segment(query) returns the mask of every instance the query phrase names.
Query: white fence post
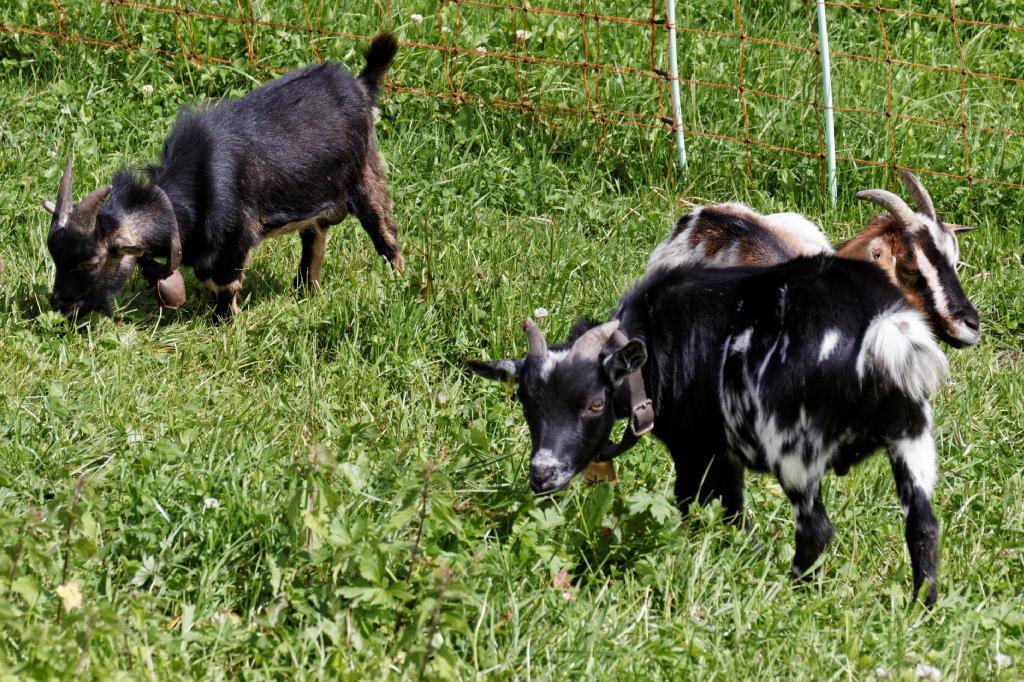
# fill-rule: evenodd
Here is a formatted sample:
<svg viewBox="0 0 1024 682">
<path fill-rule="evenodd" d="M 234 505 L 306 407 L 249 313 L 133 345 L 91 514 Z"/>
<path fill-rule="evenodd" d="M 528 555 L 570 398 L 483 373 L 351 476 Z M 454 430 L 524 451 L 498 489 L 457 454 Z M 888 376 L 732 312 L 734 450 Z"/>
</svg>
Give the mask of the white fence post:
<svg viewBox="0 0 1024 682">
<path fill-rule="evenodd" d="M 687 170 L 687 158 L 681 106 L 680 90 L 679 86 L 676 31 L 676 0 L 666 0 L 667 10 L 667 24 L 669 40 L 669 65 L 670 81 L 674 118 L 674 125 L 680 168 Z"/>
<path fill-rule="evenodd" d="M 837 196 L 836 162 L 834 122 L 830 66 L 830 56 L 826 18 L 825 0 L 816 0 L 817 18 L 822 77 L 825 130 L 825 141 L 827 157 L 828 179 L 828 185 L 833 207 L 837 204 Z"/>
</svg>

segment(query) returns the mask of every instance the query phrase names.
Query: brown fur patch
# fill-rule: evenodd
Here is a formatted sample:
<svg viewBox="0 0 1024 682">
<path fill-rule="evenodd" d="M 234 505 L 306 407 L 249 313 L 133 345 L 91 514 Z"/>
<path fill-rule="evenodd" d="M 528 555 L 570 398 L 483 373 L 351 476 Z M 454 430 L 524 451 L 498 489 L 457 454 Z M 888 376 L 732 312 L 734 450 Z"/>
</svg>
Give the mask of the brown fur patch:
<svg viewBox="0 0 1024 682">
<path fill-rule="evenodd" d="M 839 246 L 836 253 L 841 257 L 874 263 L 901 292 L 909 304 L 918 310 L 927 313 L 925 297 L 919 290 L 902 282 L 898 272 L 898 263 L 910 257 L 904 231 L 893 217 L 888 215 L 877 215 L 871 220 L 866 228 L 845 243 Z"/>
<path fill-rule="evenodd" d="M 377 250 L 388 259 L 399 272 L 404 271 L 404 261 L 398 239 L 398 229 L 392 215 L 392 203 L 386 183 L 383 161 L 379 154 L 375 141 L 371 140 L 366 163 L 360 185 L 360 191 L 365 215 L 356 212 L 365 229 L 369 232 Z"/>
<path fill-rule="evenodd" d="M 735 243 L 731 235 L 722 229 L 722 223 L 716 218 L 724 214 L 748 220 L 757 220 L 758 216 L 752 211 L 736 204 L 721 204 L 707 207 L 698 214 L 696 220 L 690 225 L 688 238 L 690 246 L 695 249 L 704 244 L 704 258 L 710 260 L 722 250 Z"/>
</svg>

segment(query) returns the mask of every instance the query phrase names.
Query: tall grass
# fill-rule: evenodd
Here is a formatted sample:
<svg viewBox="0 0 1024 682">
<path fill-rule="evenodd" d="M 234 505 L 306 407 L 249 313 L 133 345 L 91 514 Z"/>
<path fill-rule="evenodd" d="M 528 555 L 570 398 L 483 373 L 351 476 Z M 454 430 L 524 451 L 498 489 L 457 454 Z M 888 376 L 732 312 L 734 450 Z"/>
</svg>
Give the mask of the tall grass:
<svg viewBox="0 0 1024 682">
<path fill-rule="evenodd" d="M 677 216 L 692 202 L 740 198 L 764 210 L 801 210 L 839 239 L 863 226 L 872 209 L 852 202 L 854 190 L 893 182 L 886 170 L 840 165 L 840 204 L 833 210 L 822 192 L 820 163 L 754 147 L 746 173 L 746 146 L 695 136 L 688 176 L 672 168 L 671 136 L 608 125 L 602 139 L 591 119 L 538 116 L 385 93 L 378 128 L 409 266 L 405 276 L 393 276 L 353 221 L 332 229 L 321 292 L 298 299 L 289 286 L 298 257 L 298 241 L 276 240 L 255 252 L 240 316 L 221 326 L 191 275 L 188 304 L 178 313 L 161 312 L 136 280 L 120 298 L 117 321 L 94 319 L 77 331 L 47 308 L 52 269 L 45 245 L 48 218 L 35 205 L 53 194 L 65 153 L 76 150 L 76 193 L 104 182 L 118 165 L 155 159 L 178 104 L 246 91 L 271 73 L 244 64 L 244 40 L 236 29 L 196 26 L 201 47 L 243 56 L 236 66 L 204 65 L 0 34 L 0 255 L 0 538 L 0 665 L 15 677 L 488 677 L 705 678 L 926 676 L 1018 679 L 1024 659 L 1024 479 L 1020 467 L 1024 356 L 1024 270 L 1016 191 L 927 177 L 943 216 L 983 228 L 964 238 L 962 280 L 983 318 L 984 342 L 972 351 L 950 351 L 952 375 L 935 402 L 941 474 L 934 501 L 943 532 L 940 603 L 928 613 L 909 603 L 910 571 L 892 479 L 881 457 L 825 485 L 825 500 L 838 531 L 816 583 L 801 589 L 787 579 L 793 529 L 786 498 L 767 478 L 748 477 L 755 543 L 721 523 L 717 506 L 680 516 L 672 507 L 670 458 L 652 439 L 622 459 L 622 482 L 535 500 L 525 482 L 529 435 L 510 393 L 465 375 L 462 360 L 524 353 L 521 318 L 544 306 L 546 333 L 557 338 L 579 315 L 605 316 Z M 755 87 L 814 98 L 814 55 L 752 49 L 744 74 Z M 818 149 L 814 111 L 751 99 L 751 129 L 768 142 Z M 926 82 L 913 71 L 894 73 L 899 111 L 958 117 L 959 79 Z M 740 3 L 748 32 L 809 45 L 807 4 Z M 955 173 L 964 149 L 937 131 L 896 126 L 901 163 Z M 923 20 L 888 18 L 891 44 L 917 62 L 953 60 L 947 32 L 929 29 Z M 738 97 L 694 86 L 685 115 L 694 131 L 743 130 Z M 876 65 L 838 60 L 837 105 L 883 107 L 886 76 Z M 687 77 L 724 80 L 737 72 L 735 45 L 694 36 L 684 44 Z M 1015 87 L 971 82 L 971 121 L 1013 128 L 1021 97 Z M 839 116 L 840 144 L 853 157 L 889 159 L 888 132 L 876 116 Z M 1018 182 L 1023 154 L 1014 139 L 970 141 L 975 175 Z M 1012 70 L 1018 37 L 979 29 L 964 39 L 976 69 Z M 467 58 L 460 63 L 464 85 L 496 97 L 517 87 L 508 64 Z M 455 4 L 392 2 L 395 27 L 408 40 L 434 29 Z M 298 65 L 309 57 L 306 39 L 266 30 L 256 36 L 258 53 L 270 66 Z M 497 50 L 513 28 L 508 16 L 463 8 L 467 40 Z M 877 22 L 835 14 L 835 50 L 879 52 Z M 578 24 L 554 18 L 529 27 L 540 55 L 578 51 Z M 603 61 L 647 63 L 649 43 L 601 24 Z M 578 95 L 578 75 L 529 67 L 531 96 L 559 101 Z M 436 57 L 406 49 L 393 70 L 396 81 L 441 87 Z M 605 79 L 604 102 L 623 109 L 656 106 L 656 93 Z M 117 35 L 106 5 L 66 3 L 83 32 Z M 168 21 L 129 11 L 126 26 L 154 47 L 176 39 Z M 685 9 L 682 24 L 734 29 L 730 4 Z M 331 9 L 330 24 L 368 34 L 383 21 L 372 2 L 366 14 Z M 18 1 L 4 9 L 6 23 L 49 21 L 50 5 Z M 1020 20 L 1012 3 L 977 2 L 962 8 L 993 20 Z M 322 54 L 358 67 L 357 44 L 325 39 Z M 602 11 L 648 16 L 628 2 L 611 2 Z M 296 11 L 266 4 L 255 8 L 269 17 Z"/>
</svg>

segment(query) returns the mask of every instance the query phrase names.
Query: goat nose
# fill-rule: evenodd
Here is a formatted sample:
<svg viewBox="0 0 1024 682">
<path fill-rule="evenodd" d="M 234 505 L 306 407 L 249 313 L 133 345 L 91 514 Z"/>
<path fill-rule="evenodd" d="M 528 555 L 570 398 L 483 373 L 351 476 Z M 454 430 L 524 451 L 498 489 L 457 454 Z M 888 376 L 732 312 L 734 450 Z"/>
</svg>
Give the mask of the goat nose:
<svg viewBox="0 0 1024 682">
<path fill-rule="evenodd" d="M 972 331 L 976 332 L 980 330 L 980 319 L 978 313 L 972 310 L 962 316 L 960 321 Z"/>
</svg>

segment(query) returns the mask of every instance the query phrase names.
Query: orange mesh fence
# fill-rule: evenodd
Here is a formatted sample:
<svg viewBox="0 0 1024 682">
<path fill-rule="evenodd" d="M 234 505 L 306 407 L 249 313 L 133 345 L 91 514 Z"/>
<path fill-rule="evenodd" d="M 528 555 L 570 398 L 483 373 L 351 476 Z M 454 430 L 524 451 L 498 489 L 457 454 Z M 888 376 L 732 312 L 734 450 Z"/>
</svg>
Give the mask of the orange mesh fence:
<svg viewBox="0 0 1024 682">
<path fill-rule="evenodd" d="M 11 43 L 50 41 L 153 54 L 197 64 L 279 72 L 312 60 L 333 58 L 357 65 L 357 53 L 377 31 L 394 31 L 403 46 L 388 87 L 411 97 L 517 110 L 533 115 L 571 117 L 591 122 L 597 144 L 619 128 L 637 129 L 647 138 L 672 143 L 674 129 L 667 53 L 669 22 L 663 0 L 547 0 L 539 7 L 527 0 L 365 0 L 357 9 L 319 0 L 272 4 L 250 0 L 26 0 L 0 13 L 0 57 Z M 994 1 L 934 0 L 912 10 L 877 2 L 826 2 L 830 33 L 839 171 L 866 166 L 953 178 L 970 189 L 978 183 L 1024 189 L 1024 131 L 1013 128 L 1022 115 L 1024 9 Z M 678 32 L 683 125 L 691 159 L 714 155 L 735 163 L 749 176 L 762 167 L 812 169 L 824 184 L 823 110 L 814 2 L 776 3 L 722 0 L 709 6 L 680 8 L 674 27 Z"/>
</svg>

